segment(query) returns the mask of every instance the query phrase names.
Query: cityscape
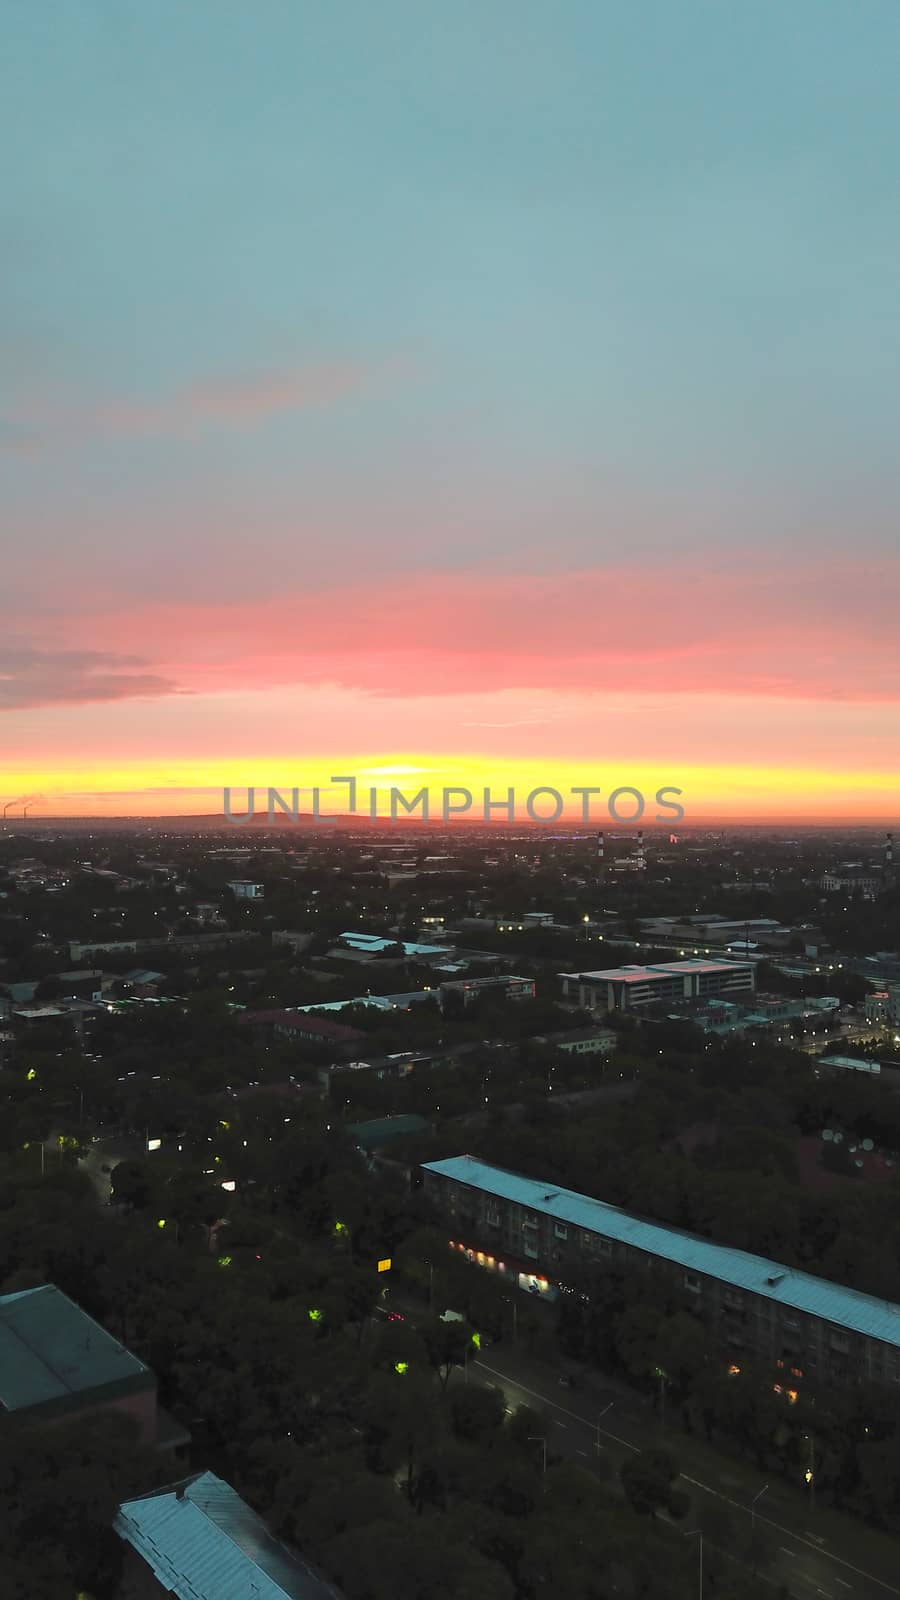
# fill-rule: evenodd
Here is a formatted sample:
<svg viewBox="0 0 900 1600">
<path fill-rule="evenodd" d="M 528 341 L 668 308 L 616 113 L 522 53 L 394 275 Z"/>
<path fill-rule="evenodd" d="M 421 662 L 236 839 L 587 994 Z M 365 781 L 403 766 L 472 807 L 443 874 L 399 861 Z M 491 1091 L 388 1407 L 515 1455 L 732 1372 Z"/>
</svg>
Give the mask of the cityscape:
<svg viewBox="0 0 900 1600">
<path fill-rule="evenodd" d="M 0 0 L 0 877 L 0 1600 L 900 1600 L 900 347 L 896 0 L 690 0 L 314 4 L 309 0 Z"/>
</svg>

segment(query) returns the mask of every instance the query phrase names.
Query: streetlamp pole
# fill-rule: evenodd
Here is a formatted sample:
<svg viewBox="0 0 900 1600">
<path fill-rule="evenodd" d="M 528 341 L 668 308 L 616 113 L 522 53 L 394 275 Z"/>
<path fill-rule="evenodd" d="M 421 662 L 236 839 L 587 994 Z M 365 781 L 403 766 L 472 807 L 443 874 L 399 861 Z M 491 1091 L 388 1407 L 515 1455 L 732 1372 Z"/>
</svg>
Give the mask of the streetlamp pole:
<svg viewBox="0 0 900 1600">
<path fill-rule="evenodd" d="M 539 1436 L 529 1436 L 529 1442 L 539 1442 L 542 1446 L 542 1472 L 544 1476 L 546 1475 L 547 1463 L 547 1447 L 546 1438 Z"/>
<path fill-rule="evenodd" d="M 600 1414 L 596 1426 L 596 1448 L 598 1457 L 601 1449 L 600 1436 L 601 1431 L 600 1424 L 603 1417 L 607 1414 L 614 1404 L 611 1400 Z"/>
<path fill-rule="evenodd" d="M 753 1499 L 750 1506 L 751 1526 L 751 1538 L 755 1530 L 755 1519 L 756 1513 L 755 1509 L 757 1503 L 767 1491 L 769 1486 L 766 1483 Z"/>
<path fill-rule="evenodd" d="M 699 1584 L 698 1593 L 701 1600 L 703 1600 L 703 1532 L 701 1529 L 687 1531 L 684 1536 L 687 1537 L 697 1536 L 699 1540 Z"/>
</svg>

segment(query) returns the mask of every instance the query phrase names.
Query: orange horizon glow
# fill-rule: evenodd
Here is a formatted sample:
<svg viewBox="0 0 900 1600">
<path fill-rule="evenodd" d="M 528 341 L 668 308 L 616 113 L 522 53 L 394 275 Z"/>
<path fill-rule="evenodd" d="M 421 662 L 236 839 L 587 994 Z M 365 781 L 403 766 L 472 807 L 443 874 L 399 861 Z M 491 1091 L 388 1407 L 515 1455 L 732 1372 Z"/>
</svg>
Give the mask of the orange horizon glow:
<svg viewBox="0 0 900 1600">
<path fill-rule="evenodd" d="M 348 787 L 330 783 L 334 774 L 357 777 L 357 816 L 369 817 L 370 789 L 375 788 L 378 817 L 390 815 L 390 791 L 395 787 L 409 803 L 422 788 L 428 790 L 431 821 L 440 821 L 443 789 L 466 789 L 473 795 L 473 805 L 458 819 L 468 823 L 483 821 L 484 790 L 497 802 L 514 789 L 516 822 L 528 823 L 527 798 L 534 789 L 553 788 L 563 796 L 564 808 L 559 820 L 597 828 L 623 826 L 636 819 L 637 802 L 626 793 L 617 803 L 618 818 L 610 817 L 607 798 L 618 788 L 636 788 L 644 798 L 643 825 L 677 828 L 708 820 L 773 820 L 882 822 L 897 814 L 898 772 L 839 772 L 794 768 L 670 766 L 642 764 L 580 766 L 574 762 L 488 761 L 481 757 L 421 753 L 386 757 L 325 755 L 295 763 L 271 756 L 201 762 L 88 764 L 53 770 L 0 768 L 5 804 L 17 796 L 19 807 L 35 795 L 28 812 L 30 822 L 52 817 L 120 816 L 126 818 L 224 814 L 224 790 L 231 789 L 234 815 L 247 811 L 247 785 L 254 787 L 257 820 L 265 823 L 270 786 L 289 807 L 296 787 L 301 817 L 311 811 L 313 786 L 319 786 L 321 814 L 348 814 Z M 547 794 L 534 801 L 542 822 L 552 822 L 556 802 Z M 663 797 L 669 803 L 685 807 L 682 821 L 655 801 L 659 790 L 681 790 Z M 584 786 L 597 787 L 585 819 L 582 797 L 570 792 Z M 408 818 L 401 808 L 398 822 L 420 821 L 421 809 Z M 7 820 L 21 820 L 21 812 L 10 804 Z M 493 820 L 506 824 L 505 811 L 495 807 Z"/>
</svg>

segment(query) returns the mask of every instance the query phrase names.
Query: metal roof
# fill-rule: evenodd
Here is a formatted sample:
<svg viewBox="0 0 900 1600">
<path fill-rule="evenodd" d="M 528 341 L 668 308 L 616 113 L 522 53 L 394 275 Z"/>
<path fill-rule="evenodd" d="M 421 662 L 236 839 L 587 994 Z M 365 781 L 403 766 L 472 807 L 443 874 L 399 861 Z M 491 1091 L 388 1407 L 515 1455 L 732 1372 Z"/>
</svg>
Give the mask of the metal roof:
<svg viewBox="0 0 900 1600">
<path fill-rule="evenodd" d="M 405 956 L 438 955 L 446 955 L 450 953 L 448 947 L 425 943 L 413 942 L 354 932 L 343 932 L 338 938 L 351 948 L 374 953 L 381 953 L 389 948 L 400 945 Z"/>
<path fill-rule="evenodd" d="M 6 1411 L 17 1411 L 145 1375 L 151 1379 L 149 1369 L 52 1284 L 0 1297 L 0 1404 Z"/>
<path fill-rule="evenodd" d="M 900 1306 L 748 1253 L 638 1218 L 616 1207 L 569 1190 L 514 1174 L 466 1155 L 426 1164 L 423 1169 L 516 1203 L 536 1212 L 677 1264 L 687 1270 L 704 1275 L 869 1338 L 900 1348 Z"/>
<path fill-rule="evenodd" d="M 145 1560 L 164 1590 L 181 1600 L 340 1600 L 339 1594 L 300 1559 L 292 1556 L 269 1532 L 264 1523 L 227 1483 L 207 1471 L 179 1488 L 174 1486 L 122 1504 L 114 1521 L 115 1531 Z"/>
</svg>

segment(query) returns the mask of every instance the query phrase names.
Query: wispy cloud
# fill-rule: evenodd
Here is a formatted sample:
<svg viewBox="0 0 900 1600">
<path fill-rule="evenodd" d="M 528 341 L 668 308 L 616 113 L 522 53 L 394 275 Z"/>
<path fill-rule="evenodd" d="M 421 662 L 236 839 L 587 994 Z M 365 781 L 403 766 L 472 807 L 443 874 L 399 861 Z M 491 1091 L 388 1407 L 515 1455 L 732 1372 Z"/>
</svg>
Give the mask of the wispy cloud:
<svg viewBox="0 0 900 1600">
<path fill-rule="evenodd" d="M 0 649 L 0 711 L 16 711 L 52 705 L 115 701 L 132 698 L 153 698 L 180 692 L 173 679 L 152 672 L 131 670 L 148 665 L 139 657 L 102 651 L 80 650 L 45 651 L 32 648 L 3 645 Z"/>
<path fill-rule="evenodd" d="M 279 415 L 328 407 L 367 384 L 382 368 L 358 362 L 333 362 L 286 369 L 262 369 L 252 372 L 211 376 L 155 396 L 126 395 L 73 397 L 69 394 L 47 393 L 7 407 L 6 415 L 0 416 L 0 449 L 27 451 L 75 443 L 95 435 L 117 437 L 192 436 L 206 432 L 238 430 L 258 426 Z"/>
</svg>

